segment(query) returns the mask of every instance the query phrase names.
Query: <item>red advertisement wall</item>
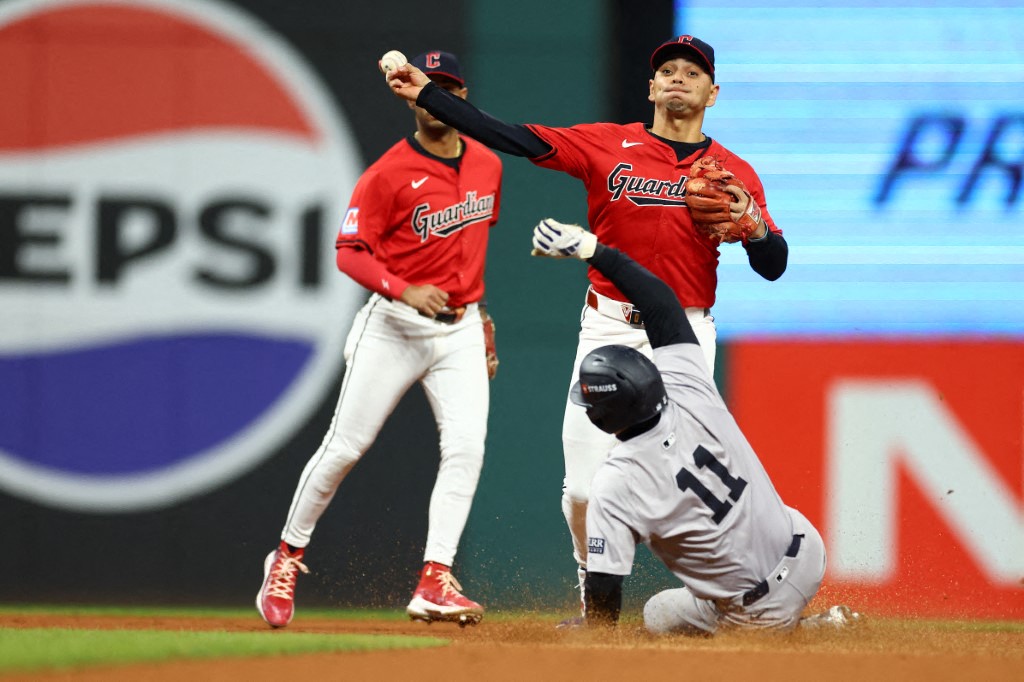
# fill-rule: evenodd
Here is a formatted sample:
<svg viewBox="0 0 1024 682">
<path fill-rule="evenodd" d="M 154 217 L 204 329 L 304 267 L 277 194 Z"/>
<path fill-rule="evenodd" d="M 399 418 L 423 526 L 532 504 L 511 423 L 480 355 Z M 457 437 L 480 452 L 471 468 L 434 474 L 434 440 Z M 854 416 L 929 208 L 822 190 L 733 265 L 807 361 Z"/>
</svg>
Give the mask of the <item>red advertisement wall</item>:
<svg viewBox="0 0 1024 682">
<path fill-rule="evenodd" d="M 727 400 L 786 503 L 803 511 L 824 534 L 829 553 L 824 596 L 876 614 L 1024 619 L 1024 343 L 1015 341 L 822 341 L 739 342 L 731 346 Z"/>
</svg>

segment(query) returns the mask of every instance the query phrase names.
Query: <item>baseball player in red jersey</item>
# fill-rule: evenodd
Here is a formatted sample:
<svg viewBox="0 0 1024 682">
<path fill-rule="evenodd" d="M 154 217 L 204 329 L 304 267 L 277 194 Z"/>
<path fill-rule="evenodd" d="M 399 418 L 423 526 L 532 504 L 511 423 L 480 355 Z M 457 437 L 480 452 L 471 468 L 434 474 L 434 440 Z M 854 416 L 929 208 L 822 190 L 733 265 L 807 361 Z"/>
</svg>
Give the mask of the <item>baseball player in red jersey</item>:
<svg viewBox="0 0 1024 682">
<path fill-rule="evenodd" d="M 588 193 L 588 222 L 600 242 L 625 252 L 668 284 L 684 306 L 710 372 L 714 369 L 716 330 L 710 310 L 714 306 L 720 243 L 697 226 L 686 203 L 685 190 L 691 166 L 699 159 L 713 157 L 749 190 L 728 207 L 734 221 L 748 213 L 752 201 L 760 211 L 757 227 L 742 244 L 752 268 L 766 279 L 775 280 L 785 271 L 789 247 L 768 211 L 762 183 L 748 163 L 702 132 L 705 110 L 714 105 L 720 91 L 715 81 L 715 53 L 709 44 L 691 36 L 680 36 L 657 47 L 649 60 L 654 73 L 649 83 L 649 99 L 654 105 L 653 123 L 612 124 L 606 123 L 582 124 L 568 128 L 507 124 L 444 92 L 415 69 L 405 66 L 390 74 L 389 85 L 398 96 L 413 101 L 455 128 L 500 151 L 527 157 L 537 165 L 565 172 L 583 181 Z M 562 433 L 566 472 L 561 506 L 572 535 L 581 588 L 587 559 L 586 513 L 591 481 L 615 439 L 592 425 L 581 408 L 567 399 Z M 650 357 L 651 348 L 643 327 L 643 311 L 634 307 L 609 280 L 594 268 L 588 270 L 590 283 L 581 317 L 581 331 L 570 386 L 583 358 L 593 349 L 611 343 L 633 347 Z"/>
<path fill-rule="evenodd" d="M 373 293 L 355 318 L 344 351 L 346 370 L 334 417 L 323 441 L 301 474 L 277 548 L 266 557 L 263 584 L 255 602 L 261 615 L 272 627 L 283 627 L 292 620 L 297 572 L 308 572 L 302 561 L 314 527 L 346 475 L 372 444 L 387 417 L 414 382 L 421 382 L 438 423 L 441 463 L 430 501 L 428 531 L 420 580 L 406 611 L 413 619 L 479 622 L 484 607 L 461 594 L 461 587 L 450 571 L 468 516 L 482 466 L 489 402 L 488 378 L 498 369 L 493 347 L 493 325 L 483 306 L 485 259 L 489 230 L 498 219 L 502 170 L 498 155 L 413 105 L 417 132 L 397 143 L 363 173 L 354 190 L 337 239 L 337 267 Z M 412 63 L 442 89 L 459 99 L 468 94 L 455 56 L 447 52 L 433 51 L 417 56 Z"/>
</svg>

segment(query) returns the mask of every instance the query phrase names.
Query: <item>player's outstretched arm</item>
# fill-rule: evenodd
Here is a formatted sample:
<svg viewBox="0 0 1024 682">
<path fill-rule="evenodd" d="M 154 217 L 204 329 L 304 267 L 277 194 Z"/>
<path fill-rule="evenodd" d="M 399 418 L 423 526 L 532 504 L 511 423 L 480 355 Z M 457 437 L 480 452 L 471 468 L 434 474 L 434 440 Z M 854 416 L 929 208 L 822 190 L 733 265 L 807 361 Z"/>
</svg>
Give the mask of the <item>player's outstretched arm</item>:
<svg viewBox="0 0 1024 682">
<path fill-rule="evenodd" d="M 645 330 L 654 348 L 680 343 L 699 343 L 681 305 L 672 289 L 659 278 L 624 253 L 599 243 L 594 235 L 577 225 L 566 224 L 550 219 L 544 219 L 534 229 L 532 255 L 559 258 L 575 258 L 586 261 L 610 280 L 643 314 Z"/>
<path fill-rule="evenodd" d="M 476 108 L 473 104 L 453 94 L 431 82 L 424 86 L 419 92 L 415 100 L 416 104 L 430 113 L 439 120 L 495 150 L 514 155 L 529 158 L 534 158 L 546 155 L 551 151 L 551 146 L 524 125 L 506 123 Z"/>
<path fill-rule="evenodd" d="M 551 151 L 551 147 L 526 126 L 508 124 L 481 111 L 467 101 L 434 84 L 420 69 L 408 63 L 401 52 L 393 50 L 386 53 L 378 63 L 389 87 L 396 96 L 414 103 L 448 125 L 499 151 L 529 158 L 544 156 Z"/>
<path fill-rule="evenodd" d="M 544 156 L 551 151 L 551 147 L 526 126 L 508 124 L 480 111 L 467 101 L 434 84 L 421 70 L 407 62 L 405 56 L 397 50 L 390 50 L 378 62 L 378 67 L 385 75 L 386 82 L 396 96 L 414 103 L 448 125 L 499 151 L 529 158 Z"/>
</svg>

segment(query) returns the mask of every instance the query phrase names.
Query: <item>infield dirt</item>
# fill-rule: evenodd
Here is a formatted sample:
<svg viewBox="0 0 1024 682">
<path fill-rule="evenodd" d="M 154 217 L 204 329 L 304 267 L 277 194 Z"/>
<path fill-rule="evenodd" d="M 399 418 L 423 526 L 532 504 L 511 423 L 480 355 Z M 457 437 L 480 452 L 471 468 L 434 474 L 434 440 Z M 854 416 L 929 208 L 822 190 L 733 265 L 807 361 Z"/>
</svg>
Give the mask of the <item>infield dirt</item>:
<svg viewBox="0 0 1024 682">
<path fill-rule="evenodd" d="M 870 619 L 850 630 L 801 632 L 785 635 L 750 632 L 727 632 L 712 639 L 654 638 L 644 634 L 637 623 L 624 623 L 615 631 L 556 631 L 550 618 L 498 616 L 464 629 L 450 623 L 427 624 L 392 620 L 346 620 L 297 616 L 288 632 L 431 635 L 452 640 L 448 645 L 430 649 L 166 662 L 0 677 L 5 682 L 28 680 L 121 681 L 243 680 L 247 682 L 293 680 L 435 680 L 449 682 L 473 681 L 614 680 L 722 679 L 863 681 L 1024 680 L 1024 628 L 986 629 L 965 624 L 935 624 L 893 619 Z M 251 618 L 110 616 L 23 614 L 5 618 L 5 626 L 248 632 L 268 630 L 255 612 Z"/>
</svg>

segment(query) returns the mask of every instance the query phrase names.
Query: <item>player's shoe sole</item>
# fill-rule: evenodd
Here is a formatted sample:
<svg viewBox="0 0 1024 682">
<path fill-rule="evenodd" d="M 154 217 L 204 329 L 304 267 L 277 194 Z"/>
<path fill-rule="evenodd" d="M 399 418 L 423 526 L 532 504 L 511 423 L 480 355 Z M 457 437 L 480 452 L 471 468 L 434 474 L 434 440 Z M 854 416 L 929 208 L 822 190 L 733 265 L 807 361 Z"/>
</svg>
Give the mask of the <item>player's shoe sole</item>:
<svg viewBox="0 0 1024 682">
<path fill-rule="evenodd" d="M 843 605 L 836 605 L 831 607 L 825 612 L 800 619 L 800 627 L 813 629 L 818 628 L 830 628 L 839 630 L 859 625 L 863 620 L 862 614 L 853 611 L 850 607 Z"/>
<path fill-rule="evenodd" d="M 406 611 L 411 620 L 429 623 L 437 621 L 458 623 L 462 627 L 479 624 L 483 617 L 483 610 L 439 606 L 417 596 L 408 605 Z"/>
<path fill-rule="evenodd" d="M 455 622 L 461 627 L 465 627 L 468 625 L 476 625 L 482 620 L 482 616 L 478 614 L 441 614 L 436 612 L 425 614 L 409 614 L 410 620 L 424 622 L 428 624 L 435 622 Z"/>
<path fill-rule="evenodd" d="M 560 621 L 555 627 L 556 629 L 563 630 L 572 630 L 586 627 L 586 619 L 582 616 L 578 616 Z"/>
</svg>

